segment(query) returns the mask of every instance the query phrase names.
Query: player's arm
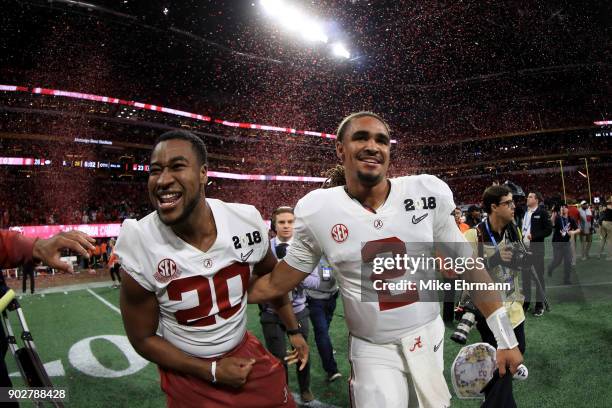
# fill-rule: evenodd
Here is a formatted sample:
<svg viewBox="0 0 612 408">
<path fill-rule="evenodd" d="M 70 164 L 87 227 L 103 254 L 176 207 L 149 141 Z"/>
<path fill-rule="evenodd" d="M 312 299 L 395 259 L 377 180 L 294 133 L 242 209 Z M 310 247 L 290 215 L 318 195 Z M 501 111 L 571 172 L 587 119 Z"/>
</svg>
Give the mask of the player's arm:
<svg viewBox="0 0 612 408">
<path fill-rule="evenodd" d="M 260 303 L 269 302 L 284 295 L 293 289 L 309 275 L 301 271 L 288 265 L 285 261 L 281 261 L 276 264 L 271 272 L 258 278 L 250 287 L 248 293 L 248 299 L 249 303 Z"/>
<path fill-rule="evenodd" d="M 145 289 L 121 268 L 122 282 L 120 296 L 120 307 L 125 330 L 130 342 L 136 351 L 146 359 L 166 369 L 193 376 L 202 380 L 221 383 L 235 387 L 240 387 L 245 383 L 255 361 L 251 359 L 227 358 L 221 359 L 215 363 L 214 370 L 212 363 L 188 355 L 161 337 L 156 335 L 156 331 L 159 321 L 159 305 L 155 294 Z"/>
<path fill-rule="evenodd" d="M 318 241 L 306 222 L 306 218 L 302 216 L 303 208 L 310 205 L 300 199 L 295 208 L 295 219 L 293 241 L 284 259 L 268 270 L 273 272 L 263 275 L 253 283 L 249 289 L 248 299 L 250 303 L 262 303 L 286 294 L 306 278 L 318 264 L 322 254 Z M 268 258 L 273 256 L 270 248 L 263 262 Z M 267 261 L 267 266 L 271 265 L 271 261 Z"/>
<path fill-rule="evenodd" d="M 518 343 L 506 309 L 503 304 L 499 292 L 488 290 L 476 290 L 469 293 L 475 305 L 485 317 L 488 325 L 494 335 L 498 346 L 496 355 L 500 376 L 504 376 L 508 367 L 512 375 L 517 371 L 518 367 L 523 361 L 522 355 L 518 348 Z M 468 269 L 462 277 L 469 282 L 474 282 L 493 283 L 491 276 L 485 268 L 476 267 L 472 269 Z"/>
</svg>

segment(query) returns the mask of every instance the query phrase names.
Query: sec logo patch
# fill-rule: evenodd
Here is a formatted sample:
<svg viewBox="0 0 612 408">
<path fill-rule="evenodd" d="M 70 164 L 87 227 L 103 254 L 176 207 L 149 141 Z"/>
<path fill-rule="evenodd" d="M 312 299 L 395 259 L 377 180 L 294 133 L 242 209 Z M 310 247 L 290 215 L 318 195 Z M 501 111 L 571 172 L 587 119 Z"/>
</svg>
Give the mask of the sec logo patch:
<svg viewBox="0 0 612 408">
<path fill-rule="evenodd" d="M 176 263 L 172 259 L 166 258 L 161 260 L 158 264 L 157 270 L 154 275 L 154 277 L 158 282 L 162 283 L 166 283 L 175 278 L 180 276 L 180 271 Z"/>
<path fill-rule="evenodd" d="M 340 243 L 344 242 L 348 238 L 349 232 L 347 227 L 343 224 L 337 224 L 332 227 L 331 231 L 331 235 L 334 240 L 338 243 Z"/>
</svg>

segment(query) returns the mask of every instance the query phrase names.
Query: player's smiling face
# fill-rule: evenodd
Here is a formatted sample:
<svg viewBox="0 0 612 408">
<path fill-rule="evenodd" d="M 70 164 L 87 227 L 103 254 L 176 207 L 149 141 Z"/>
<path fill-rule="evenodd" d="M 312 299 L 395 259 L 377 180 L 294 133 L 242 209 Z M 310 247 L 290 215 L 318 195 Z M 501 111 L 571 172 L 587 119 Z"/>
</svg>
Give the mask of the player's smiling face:
<svg viewBox="0 0 612 408">
<path fill-rule="evenodd" d="M 375 185 L 384 180 L 389 166 L 390 150 L 390 137 L 386 126 L 379 120 L 370 116 L 364 116 L 351 120 L 341 142 L 340 140 L 336 145 L 337 154 L 345 168 L 347 178 L 356 176 L 361 183 L 368 185 Z"/>
<path fill-rule="evenodd" d="M 167 225 L 176 225 L 186 220 L 199 203 L 204 203 L 203 187 L 206 183 L 207 178 L 205 165 L 200 165 L 197 155 L 189 141 L 178 139 L 171 139 L 159 143 L 155 148 L 151 156 L 150 172 L 148 180 L 149 197 L 162 222 Z"/>
</svg>

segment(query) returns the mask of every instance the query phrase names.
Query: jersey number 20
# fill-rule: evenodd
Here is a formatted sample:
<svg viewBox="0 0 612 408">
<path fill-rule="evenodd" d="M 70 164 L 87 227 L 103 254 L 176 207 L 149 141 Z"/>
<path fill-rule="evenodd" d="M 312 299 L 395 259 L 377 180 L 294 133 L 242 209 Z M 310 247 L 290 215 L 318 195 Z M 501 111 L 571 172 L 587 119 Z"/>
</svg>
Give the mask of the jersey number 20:
<svg viewBox="0 0 612 408">
<path fill-rule="evenodd" d="M 217 323 L 216 319 L 216 315 L 210 315 L 213 306 L 212 290 L 209 278 L 199 275 L 180 279 L 174 280 L 168 285 L 167 290 L 169 299 L 173 301 L 181 301 L 184 293 L 196 290 L 199 302 L 198 306 L 188 309 L 176 311 L 175 316 L 179 324 L 191 326 L 209 326 Z M 212 279 L 213 286 L 215 291 L 217 305 L 219 310 L 217 314 L 224 319 L 227 319 L 234 315 L 240 309 L 242 300 L 232 307 L 229 296 L 229 286 L 228 281 L 233 278 L 240 277 L 242 287 L 241 300 L 246 292 L 250 276 L 250 269 L 248 264 L 244 263 L 235 263 L 218 271 Z"/>
</svg>

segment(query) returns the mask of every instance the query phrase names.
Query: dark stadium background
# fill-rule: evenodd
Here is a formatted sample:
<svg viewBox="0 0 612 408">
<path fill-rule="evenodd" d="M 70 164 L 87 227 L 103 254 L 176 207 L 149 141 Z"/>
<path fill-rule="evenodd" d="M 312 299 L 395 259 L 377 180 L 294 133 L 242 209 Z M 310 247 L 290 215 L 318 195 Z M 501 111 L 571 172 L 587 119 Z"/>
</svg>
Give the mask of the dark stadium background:
<svg viewBox="0 0 612 408">
<path fill-rule="evenodd" d="M 526 189 L 540 189 L 549 205 L 564 200 L 600 199 L 612 193 L 612 137 L 610 127 L 594 123 L 611 120 L 611 48 L 610 2 L 603 1 L 333 1 L 297 2 L 309 13 L 331 22 L 333 35 L 347 44 L 352 56 L 345 60 L 331 57 L 326 47 L 307 43 L 286 33 L 263 14 L 258 1 L 93 1 L 86 3 L 38 0 L 23 1 L 3 0 L 0 18 L 0 84 L 26 87 L 21 91 L 0 91 L 0 157 L 43 158 L 52 161 L 46 166 L 0 166 L 0 227 L 50 224 L 80 224 L 83 212 L 102 214 L 97 223 L 116 223 L 128 216 L 140 217 L 151 211 L 145 191 L 146 171 L 133 171 L 134 165 L 146 165 L 153 140 L 167 129 L 188 129 L 202 136 L 210 152 L 209 170 L 239 174 L 317 176 L 336 163 L 333 139 L 271 131 L 231 127 L 215 123 L 215 119 L 333 133 L 342 116 L 363 109 L 379 112 L 391 125 L 393 139 L 391 175 L 433 173 L 448 182 L 459 205 L 478 203 L 482 191 L 493 182 L 511 180 Z M 292 205 L 318 183 L 287 181 L 254 181 L 210 178 L 207 196 L 255 205 L 266 219 L 278 205 Z M 596 320 L 610 304 L 607 291 L 595 291 L 609 301 L 601 306 L 568 304 L 564 318 L 532 330 L 534 365 L 543 371 L 561 369 L 550 360 L 566 350 L 564 341 L 554 350 L 535 349 L 547 331 L 567 338 L 567 319 Z M 209 122 L 123 105 L 33 93 L 35 87 L 106 96 L 167 107 L 212 117 Z M 568 397 L 555 395 L 556 386 L 547 381 L 530 385 L 532 393 L 542 388 L 549 401 L 520 397 L 527 406 L 574 406 L 574 396 L 586 394 L 577 388 Z M 347 402 L 344 383 L 335 390 L 313 390 L 322 400 L 340 405 Z M 584 276 L 606 283 L 610 267 L 595 261 L 584 267 Z M 82 277 L 41 278 L 43 287 L 89 280 Z M 609 337 L 592 327 L 584 330 L 594 336 L 602 347 L 610 345 Z M 84 162 L 119 163 L 118 169 L 82 167 Z M 75 138 L 112 141 L 112 145 L 75 142 Z M 343 327 L 337 329 L 340 353 L 345 352 Z M 155 374 L 139 385 L 156 390 Z M 38 320 L 47 342 L 52 327 Z M 563 377 L 568 384 L 581 379 L 571 371 Z M 608 357 L 592 370 L 610 368 Z M 560 298 L 584 302 L 588 295 Z M 116 292 L 101 293 L 116 304 Z M 99 270 L 92 280 L 108 279 Z M 565 198 L 559 165 L 564 169 Z"/>
</svg>

